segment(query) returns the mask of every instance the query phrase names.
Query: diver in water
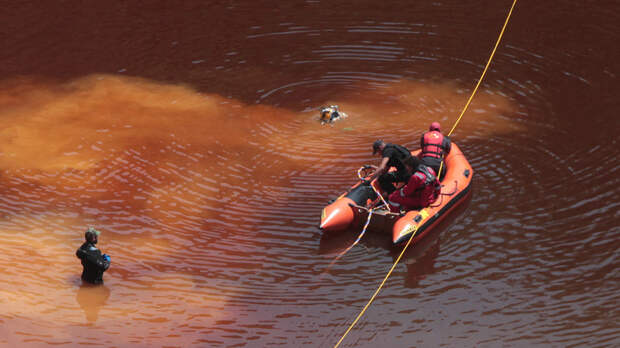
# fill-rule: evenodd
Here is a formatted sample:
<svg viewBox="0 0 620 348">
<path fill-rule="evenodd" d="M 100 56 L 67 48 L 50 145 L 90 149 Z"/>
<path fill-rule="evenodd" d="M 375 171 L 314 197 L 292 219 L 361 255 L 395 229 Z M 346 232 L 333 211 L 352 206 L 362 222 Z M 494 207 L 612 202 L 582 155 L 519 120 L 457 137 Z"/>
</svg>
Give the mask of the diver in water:
<svg viewBox="0 0 620 348">
<path fill-rule="evenodd" d="M 332 105 L 328 107 L 324 107 L 320 108 L 320 120 L 322 125 L 327 123 L 332 124 L 339 119 L 347 117 L 347 116 L 348 115 L 343 112 L 339 111 L 339 109 L 338 105 Z"/>
<path fill-rule="evenodd" d="M 96 246 L 100 232 L 91 227 L 85 233 L 85 241 L 76 252 L 76 255 L 81 261 L 83 268 L 81 279 L 86 282 L 93 284 L 103 284 L 103 278 L 102 280 L 103 273 L 110 267 L 110 257 L 106 254 L 102 254 L 100 250 Z"/>
</svg>

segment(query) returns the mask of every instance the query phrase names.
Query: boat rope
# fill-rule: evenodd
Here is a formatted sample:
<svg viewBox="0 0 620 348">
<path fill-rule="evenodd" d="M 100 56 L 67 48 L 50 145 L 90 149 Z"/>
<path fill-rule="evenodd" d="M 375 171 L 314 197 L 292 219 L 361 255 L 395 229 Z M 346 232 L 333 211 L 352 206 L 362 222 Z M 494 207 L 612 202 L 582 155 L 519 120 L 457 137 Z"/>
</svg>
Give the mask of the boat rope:
<svg viewBox="0 0 620 348">
<path fill-rule="evenodd" d="M 368 217 L 362 231 L 356 240 L 347 248 L 338 255 L 329 265 L 324 272 L 327 272 L 333 265 L 339 259 L 356 245 L 361 239 L 365 233 L 370 222 L 373 212 L 374 208 L 371 208 L 368 212 Z"/>
<path fill-rule="evenodd" d="M 361 167 L 360 167 L 357 172 L 358 177 L 361 181 L 365 180 L 365 176 L 362 174 L 362 170 L 374 169 L 375 171 L 378 167 L 371 165 L 365 165 Z M 369 185 L 378 196 L 386 207 L 389 207 L 383 196 L 378 192 L 372 183 L 369 184 L 371 185 Z"/>
<path fill-rule="evenodd" d="M 461 113 L 448 134 L 450 136 L 458 124 L 467 109 L 479 87 L 489 67 L 505 31 L 510 18 L 517 1 L 518 0 L 513 0 L 512 4 L 494 47 L 485 67 L 482 74 L 477 83 Z M 379 286 L 362 310 L 351 324 L 343 335 L 333 348 L 337 348 L 366 311 L 377 295 L 401 259 L 410 244 L 414 238 L 418 230 L 416 229 L 411 235 L 403 249 Z M 441 171 L 441 165 L 440 167 L 440 173 Z"/>
<path fill-rule="evenodd" d="M 371 219 L 373 215 L 373 211 L 382 207 L 383 207 L 383 205 L 378 205 L 380 206 L 375 206 L 367 210 L 368 214 L 367 220 L 364 226 L 362 231 L 356 240 L 347 248 L 342 252 L 335 258 L 334 259 L 322 273 L 325 273 L 329 271 L 335 262 L 341 258 L 345 254 L 355 246 L 361 239 L 365 233 L 369 225 Z M 388 207 L 386 202 L 385 206 Z"/>
<path fill-rule="evenodd" d="M 368 209 L 368 215 L 367 220 L 364 226 L 362 231 L 356 240 L 347 248 L 338 255 L 328 266 L 324 272 L 328 272 L 336 261 L 338 260 L 345 254 L 355 246 L 361 239 L 365 233 L 369 225 L 371 219 L 373 215 L 373 211 L 382 206 L 380 205 Z M 372 165 L 364 165 L 358 169 L 357 173 L 359 180 L 365 180 L 365 175 L 361 172 L 370 169 L 376 170 L 376 167 Z M 389 207 L 387 203 L 379 192 L 375 188 L 370 182 L 370 186 L 372 189 L 381 199 L 383 203 L 386 207 Z"/>
</svg>

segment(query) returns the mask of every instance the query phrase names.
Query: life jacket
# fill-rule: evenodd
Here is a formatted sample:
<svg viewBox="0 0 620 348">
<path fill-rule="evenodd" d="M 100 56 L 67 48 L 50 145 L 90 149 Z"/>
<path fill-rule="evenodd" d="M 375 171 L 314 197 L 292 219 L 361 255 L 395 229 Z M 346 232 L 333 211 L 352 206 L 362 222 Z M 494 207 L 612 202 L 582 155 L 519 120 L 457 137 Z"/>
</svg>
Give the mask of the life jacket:
<svg viewBox="0 0 620 348">
<path fill-rule="evenodd" d="M 442 157 L 445 150 L 444 143 L 444 138 L 443 134 L 437 131 L 430 131 L 423 134 L 421 154 L 423 157 L 443 158 Z"/>
</svg>

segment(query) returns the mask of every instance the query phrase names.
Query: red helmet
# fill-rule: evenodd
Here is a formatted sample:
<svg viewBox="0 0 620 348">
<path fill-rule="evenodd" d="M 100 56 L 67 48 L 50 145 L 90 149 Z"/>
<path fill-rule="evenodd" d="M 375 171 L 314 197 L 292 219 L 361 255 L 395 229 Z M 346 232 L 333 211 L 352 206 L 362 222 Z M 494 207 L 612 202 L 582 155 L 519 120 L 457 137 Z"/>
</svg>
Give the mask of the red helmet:
<svg viewBox="0 0 620 348">
<path fill-rule="evenodd" d="M 441 125 L 437 122 L 432 122 L 429 128 L 430 131 L 435 131 L 433 130 L 441 131 L 440 126 Z"/>
</svg>

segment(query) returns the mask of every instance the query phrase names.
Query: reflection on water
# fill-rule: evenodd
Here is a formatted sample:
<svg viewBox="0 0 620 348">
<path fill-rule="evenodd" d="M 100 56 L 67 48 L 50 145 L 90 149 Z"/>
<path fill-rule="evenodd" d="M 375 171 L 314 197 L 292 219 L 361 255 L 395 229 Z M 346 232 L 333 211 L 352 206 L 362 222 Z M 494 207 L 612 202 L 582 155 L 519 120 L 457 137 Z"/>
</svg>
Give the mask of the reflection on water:
<svg viewBox="0 0 620 348">
<path fill-rule="evenodd" d="M 97 321 L 100 311 L 105 305 L 110 295 L 111 291 L 106 285 L 99 285 L 97 286 L 84 283 L 77 290 L 76 300 L 84 313 L 88 322 L 93 323 Z"/>
<path fill-rule="evenodd" d="M 423 255 L 417 259 L 405 258 L 404 262 L 407 267 L 407 274 L 405 278 L 405 287 L 414 289 L 418 287 L 420 281 L 426 279 L 427 275 L 431 275 L 437 271 L 435 266 L 436 260 L 439 254 L 440 246 L 440 240 L 436 239 L 433 244 L 428 247 Z M 422 247 L 416 247 L 417 250 Z"/>
</svg>

